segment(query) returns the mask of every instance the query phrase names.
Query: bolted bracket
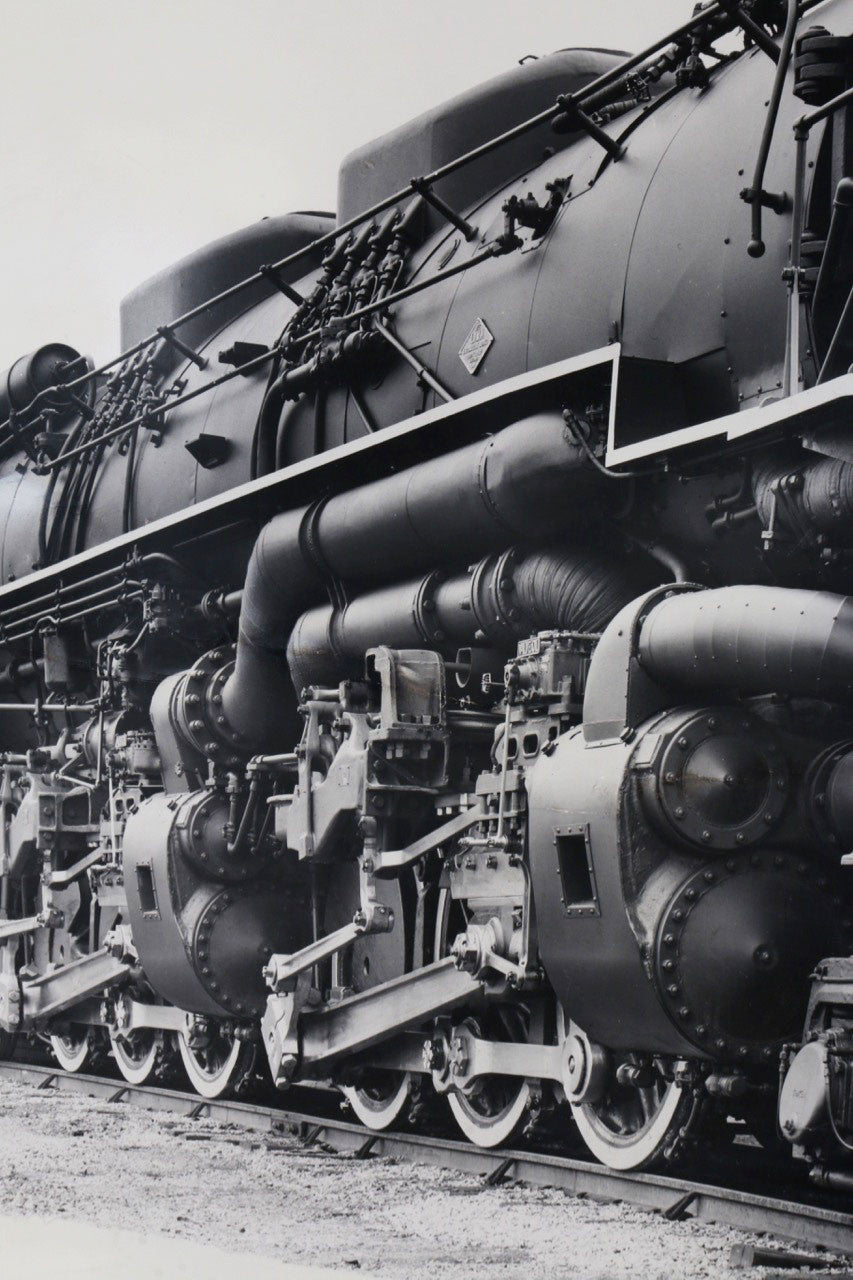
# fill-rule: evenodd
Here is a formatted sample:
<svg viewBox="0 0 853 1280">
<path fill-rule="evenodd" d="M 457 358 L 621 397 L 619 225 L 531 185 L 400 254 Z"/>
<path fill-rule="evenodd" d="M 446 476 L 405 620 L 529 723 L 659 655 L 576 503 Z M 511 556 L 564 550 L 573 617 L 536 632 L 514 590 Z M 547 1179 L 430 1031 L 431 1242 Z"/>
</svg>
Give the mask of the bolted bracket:
<svg viewBox="0 0 853 1280">
<path fill-rule="evenodd" d="M 223 464 L 231 454 L 233 446 L 229 438 L 208 433 L 203 433 L 193 439 L 185 442 L 185 448 L 199 465 L 204 469 L 213 469 Z"/>
<path fill-rule="evenodd" d="M 275 265 L 265 264 L 258 267 L 258 274 L 265 278 L 268 282 L 293 303 L 297 306 L 303 305 L 306 300 L 297 290 L 281 278 Z"/>
<path fill-rule="evenodd" d="M 435 192 L 426 178 L 415 178 L 410 181 L 411 188 L 434 208 L 452 225 L 461 232 L 466 241 L 470 242 L 477 238 L 478 229 L 454 210 L 440 197 Z"/>
<path fill-rule="evenodd" d="M 158 327 L 156 331 L 161 338 L 201 370 L 207 367 L 207 359 L 196 352 L 177 337 L 170 326 L 163 325 Z"/>
<path fill-rule="evenodd" d="M 572 95 L 559 95 L 556 105 L 559 110 L 552 120 L 551 127 L 556 134 L 564 134 L 583 130 L 606 151 L 611 160 L 616 161 L 624 154 L 625 147 L 608 133 L 590 116 L 585 113 Z"/>
<path fill-rule="evenodd" d="M 294 1078 L 299 1062 L 300 1051 L 298 1021 L 304 1007 L 316 1007 L 320 1000 L 319 993 L 312 987 L 310 973 L 304 972 L 297 977 L 294 989 L 288 992 L 270 995 L 261 1022 L 261 1036 L 270 1066 L 271 1075 L 277 1089 L 287 1089 Z"/>
<path fill-rule="evenodd" d="M 225 365 L 229 365 L 241 370 L 247 365 L 269 354 L 270 348 L 266 344 L 242 341 L 237 340 L 229 347 L 220 351 L 218 355 L 218 362 Z M 247 377 L 256 370 L 252 369 L 242 374 Z"/>
<path fill-rule="evenodd" d="M 791 200 L 786 192 L 774 193 L 761 189 L 757 190 L 752 187 L 744 187 L 739 194 L 741 200 L 751 205 L 758 202 L 763 208 L 767 208 L 778 214 L 783 214 L 791 208 Z"/>
</svg>

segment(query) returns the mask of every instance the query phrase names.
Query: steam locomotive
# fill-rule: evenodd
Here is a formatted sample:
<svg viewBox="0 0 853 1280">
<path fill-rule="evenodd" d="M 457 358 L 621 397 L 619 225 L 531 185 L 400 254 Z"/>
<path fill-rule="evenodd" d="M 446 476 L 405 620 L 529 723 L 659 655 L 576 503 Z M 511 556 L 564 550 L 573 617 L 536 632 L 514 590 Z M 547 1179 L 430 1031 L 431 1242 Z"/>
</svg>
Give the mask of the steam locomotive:
<svg viewBox="0 0 853 1280">
<path fill-rule="evenodd" d="M 339 1090 L 364 1124 L 381 1130 L 441 1094 L 466 1137 L 492 1147 L 548 1119 L 614 1168 L 641 1169 L 744 1134 L 805 1159 L 824 1185 L 853 1186 L 853 799 L 853 455 L 848 419 L 853 399 L 853 2 L 713 0 L 640 55 L 570 48 L 517 66 L 345 158 L 336 212 L 275 216 L 205 248 L 143 284 L 121 304 L 122 354 L 100 367 L 58 342 L 15 362 L 0 389 L 2 844 L 0 851 L 0 1052 L 40 1036 L 70 1072 L 108 1050 L 126 1080 L 139 1083 L 180 1062 L 203 1097 L 241 1089 L 260 1069 L 281 1089 L 309 1080 Z"/>
</svg>

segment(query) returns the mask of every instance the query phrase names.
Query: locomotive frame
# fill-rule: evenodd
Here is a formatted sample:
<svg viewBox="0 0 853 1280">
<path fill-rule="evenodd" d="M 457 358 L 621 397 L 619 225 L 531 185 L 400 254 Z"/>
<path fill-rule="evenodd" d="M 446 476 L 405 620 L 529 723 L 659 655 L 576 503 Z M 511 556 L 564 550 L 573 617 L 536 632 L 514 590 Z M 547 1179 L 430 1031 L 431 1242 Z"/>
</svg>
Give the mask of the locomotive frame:
<svg viewBox="0 0 853 1280">
<path fill-rule="evenodd" d="M 345 161 L 338 218 L 300 213 L 211 247 L 142 286 L 123 305 L 124 353 L 97 370 L 64 343 L 25 356 L 6 374 L 0 435 L 2 719 L 0 894 L 0 1053 L 39 1035 L 70 1071 L 107 1046 L 130 1082 L 171 1071 L 177 1056 L 204 1097 L 243 1087 L 260 1068 L 282 1089 L 308 1080 L 339 1089 L 367 1126 L 386 1128 L 431 1094 L 444 1097 L 464 1134 L 489 1147 L 566 1111 L 593 1154 L 617 1168 L 647 1168 L 745 1126 L 765 1145 L 792 1144 L 822 1186 L 850 1188 L 853 1141 L 853 906 L 842 857 L 853 838 L 849 566 L 853 535 L 853 452 L 845 436 L 853 383 L 853 186 L 847 113 L 853 97 L 849 1 L 710 0 L 676 31 L 634 57 L 571 50 L 478 90 Z M 751 186 L 724 186 L 743 144 L 729 117 L 745 108 L 759 143 Z M 722 135 L 708 179 L 679 209 L 706 118 Z M 398 184 L 430 136 L 446 149 L 424 175 Z M 750 206 L 751 239 L 721 234 Z M 744 48 L 721 54 L 715 44 L 736 30 Z M 611 244 L 600 227 L 604 199 L 614 211 Z M 532 116 L 519 107 L 562 89 Z"/>
</svg>

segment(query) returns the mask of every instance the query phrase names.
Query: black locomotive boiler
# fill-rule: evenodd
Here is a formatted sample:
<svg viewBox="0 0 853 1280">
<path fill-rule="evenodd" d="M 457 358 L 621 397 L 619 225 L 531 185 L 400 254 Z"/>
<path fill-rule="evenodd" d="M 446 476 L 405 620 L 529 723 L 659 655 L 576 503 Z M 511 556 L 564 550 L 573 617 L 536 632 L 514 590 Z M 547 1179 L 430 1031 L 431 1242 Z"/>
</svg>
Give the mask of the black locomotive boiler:
<svg viewBox="0 0 853 1280">
<path fill-rule="evenodd" d="M 611 1166 L 636 1170 L 744 1131 L 809 1161 L 817 1181 L 849 1187 L 853 1137 L 853 771 L 853 181 L 853 2 L 713 0 L 641 55 L 571 49 L 525 63 L 360 149 L 342 162 L 337 211 L 273 217 L 201 250 L 142 285 L 121 304 L 123 354 L 98 369 L 66 344 L 50 344 L 12 365 L 0 390 L 0 765 L 0 1051 L 41 1036 L 68 1071 L 108 1048 L 126 1079 L 140 1083 L 181 1059 L 195 1089 L 212 1097 L 263 1071 L 282 1089 L 309 1080 L 341 1090 L 363 1123 L 380 1129 L 439 1094 L 468 1138 L 493 1147 L 547 1117 Z"/>
</svg>

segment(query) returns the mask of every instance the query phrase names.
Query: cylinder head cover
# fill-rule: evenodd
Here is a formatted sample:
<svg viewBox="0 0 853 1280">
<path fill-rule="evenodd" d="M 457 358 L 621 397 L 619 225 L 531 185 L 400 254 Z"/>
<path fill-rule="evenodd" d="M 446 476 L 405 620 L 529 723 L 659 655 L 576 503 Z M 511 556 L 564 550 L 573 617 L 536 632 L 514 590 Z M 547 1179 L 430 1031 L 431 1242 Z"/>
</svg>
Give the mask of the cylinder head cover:
<svg viewBox="0 0 853 1280">
<path fill-rule="evenodd" d="M 663 1001 L 675 1023 L 699 1046 L 724 1059 L 771 1061 L 783 1041 L 799 1035 L 806 1009 L 812 969 L 825 954 L 847 954 L 853 942 L 850 921 L 839 921 L 829 878 L 815 877 L 813 866 L 792 856 L 761 851 L 706 863 L 678 887 L 660 918 L 655 955 L 655 976 Z"/>
<path fill-rule="evenodd" d="M 772 731 L 762 720 L 738 708 L 714 708 L 697 712 L 674 712 L 657 728 L 661 741 L 644 793 L 649 815 L 667 838 L 674 834 L 687 843 L 721 851 L 736 849 L 765 839 L 785 810 L 788 792 L 788 771 L 785 759 Z"/>
<path fill-rule="evenodd" d="M 297 876 L 287 881 L 262 859 L 235 860 L 237 875 L 229 864 L 223 827 L 229 811 L 225 797 L 201 790 L 179 799 L 162 793 L 148 798 L 128 817 L 124 838 L 124 865 L 129 919 L 140 960 L 151 983 L 165 999 L 190 1012 L 242 1018 L 261 1016 L 267 994 L 261 971 L 272 951 L 294 951 L 307 941 L 310 916 L 304 887 Z"/>
<path fill-rule="evenodd" d="M 228 804 L 224 796 L 211 791 L 191 792 L 177 804 L 171 837 L 174 849 L 202 876 L 230 883 L 239 883 L 257 875 L 270 858 L 267 846 L 256 848 L 247 847 L 236 855 L 229 855 Z"/>
<path fill-rule="evenodd" d="M 0 376 L 0 418 L 5 419 L 10 412 L 23 410 L 38 393 L 61 381 L 63 372 L 68 365 L 80 359 L 80 354 L 72 347 L 63 343 L 49 343 L 20 358 Z"/>
</svg>

